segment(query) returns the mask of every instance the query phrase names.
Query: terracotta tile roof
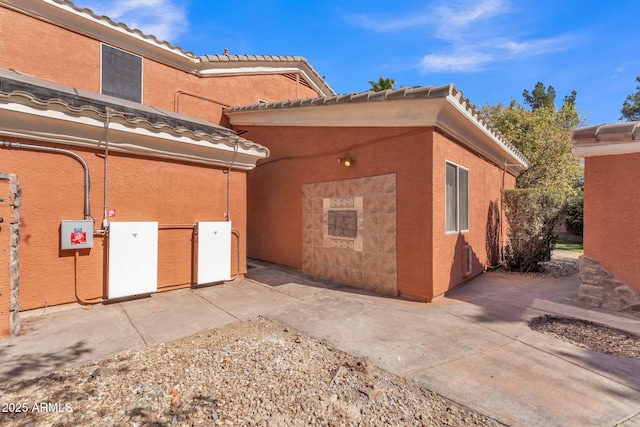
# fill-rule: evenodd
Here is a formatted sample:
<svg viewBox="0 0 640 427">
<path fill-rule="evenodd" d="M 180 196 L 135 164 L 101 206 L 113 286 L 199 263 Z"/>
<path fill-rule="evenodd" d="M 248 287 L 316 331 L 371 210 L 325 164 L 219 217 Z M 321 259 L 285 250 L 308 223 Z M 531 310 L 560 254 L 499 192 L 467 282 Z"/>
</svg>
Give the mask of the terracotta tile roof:
<svg viewBox="0 0 640 427">
<path fill-rule="evenodd" d="M 227 113 L 284 109 L 293 108 L 312 107 L 341 104 L 356 104 L 378 102 L 384 102 L 394 100 L 425 99 L 448 98 L 471 120 L 475 122 L 496 140 L 502 144 L 528 167 L 528 160 L 514 145 L 510 143 L 492 123 L 482 111 L 478 109 L 463 96 L 461 91 L 457 90 L 453 84 L 437 86 L 406 87 L 381 91 L 371 91 L 323 97 L 291 100 L 231 107 L 223 109 Z"/>
<path fill-rule="evenodd" d="M 204 55 L 200 57 L 203 62 L 303 62 L 308 64 L 306 58 L 299 56 L 286 56 L 264 55 L 239 55 L 219 54 L 214 55 Z"/>
</svg>

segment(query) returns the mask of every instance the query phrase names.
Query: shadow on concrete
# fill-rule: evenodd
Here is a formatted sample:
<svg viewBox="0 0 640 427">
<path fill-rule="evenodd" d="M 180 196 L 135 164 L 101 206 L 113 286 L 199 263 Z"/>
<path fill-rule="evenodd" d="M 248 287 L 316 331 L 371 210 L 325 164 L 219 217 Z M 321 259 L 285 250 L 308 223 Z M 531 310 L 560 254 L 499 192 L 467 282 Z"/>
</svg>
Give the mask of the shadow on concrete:
<svg viewBox="0 0 640 427">
<path fill-rule="evenodd" d="M 91 353 L 92 351 L 83 340 L 81 340 L 61 351 L 50 353 L 17 354 L 10 356 L 7 355 L 9 349 L 14 346 L 12 344 L 0 347 L 0 359 L 4 368 L 0 372 L 0 383 L 16 382 L 35 375 L 38 376 L 44 371 L 48 372 L 69 367 L 70 360 L 80 360 L 83 355 Z"/>
<path fill-rule="evenodd" d="M 580 283 L 577 275 L 555 278 L 532 274 L 509 273 L 502 271 L 486 272 L 446 294 L 446 298 L 474 305 L 476 310 L 467 310 L 462 316 L 475 323 L 480 323 L 492 328 L 497 328 L 509 334 L 517 327 L 528 326 L 530 320 L 544 314 L 586 320 L 619 329 L 637 335 L 640 330 L 637 319 L 629 315 L 583 306 L 577 303 L 577 296 Z M 571 363 L 580 366 L 640 391 L 640 360 L 626 357 L 610 355 L 584 349 L 548 335 L 542 339 L 542 332 L 532 331 L 527 338 L 521 335 L 515 338 Z M 615 394 L 615 391 L 607 389 L 603 382 L 592 385 L 604 392 Z M 622 399 L 638 400 L 638 393 L 620 395 Z M 456 313 L 457 309 L 454 304 L 447 308 L 449 312 Z"/>
<path fill-rule="evenodd" d="M 288 285 L 293 283 L 318 290 L 329 289 L 354 295 L 361 295 L 376 298 L 402 300 L 413 301 L 406 298 L 379 293 L 365 289 L 357 288 L 315 277 L 305 274 L 297 270 L 264 261 L 252 259 L 247 260 L 248 269 L 245 278 L 276 288 L 280 286 Z"/>
</svg>

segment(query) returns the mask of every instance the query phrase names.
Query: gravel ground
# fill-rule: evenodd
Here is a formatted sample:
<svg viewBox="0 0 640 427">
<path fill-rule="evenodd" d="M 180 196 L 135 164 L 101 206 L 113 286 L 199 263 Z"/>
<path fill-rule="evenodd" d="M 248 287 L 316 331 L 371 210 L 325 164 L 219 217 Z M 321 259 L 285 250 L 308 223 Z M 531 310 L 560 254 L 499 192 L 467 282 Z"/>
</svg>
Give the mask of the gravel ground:
<svg viewBox="0 0 640 427">
<path fill-rule="evenodd" d="M 2 425 L 15 426 L 218 426 L 476 426 L 500 426 L 497 421 L 381 370 L 365 361 L 336 350 L 269 320 L 258 318 L 160 345 L 122 353 L 91 363 L 57 372 L 32 380 L 3 385 L 0 397 L 3 406 Z"/>
<path fill-rule="evenodd" d="M 583 320 L 545 315 L 530 321 L 530 327 L 534 330 L 551 335 L 559 339 L 585 349 L 612 355 L 640 359 L 640 337 L 630 333 L 606 326 Z M 554 251 L 551 261 L 542 264 L 542 272 L 537 274 L 556 277 L 568 276 L 579 272 L 579 266 L 577 258 L 580 254 L 566 251 Z"/>
<path fill-rule="evenodd" d="M 620 330 L 588 321 L 583 320 L 545 315 L 535 319 L 530 322 L 530 327 L 534 330 L 545 333 L 585 349 L 612 355 L 640 359 L 640 337 L 631 333 Z"/>
</svg>

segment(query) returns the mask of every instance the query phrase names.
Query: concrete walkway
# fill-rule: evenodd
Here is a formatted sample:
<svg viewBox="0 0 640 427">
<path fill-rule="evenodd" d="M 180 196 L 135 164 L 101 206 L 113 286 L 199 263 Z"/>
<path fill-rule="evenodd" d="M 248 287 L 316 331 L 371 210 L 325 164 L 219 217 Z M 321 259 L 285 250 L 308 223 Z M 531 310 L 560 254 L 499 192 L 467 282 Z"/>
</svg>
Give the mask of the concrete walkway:
<svg viewBox="0 0 640 427">
<path fill-rule="evenodd" d="M 214 328 L 260 315 L 278 321 L 350 354 L 366 358 L 382 368 L 404 377 L 418 384 L 513 426 L 640 426 L 640 360 L 609 356 L 584 350 L 528 328 L 527 321 L 545 313 L 585 319 L 609 325 L 640 335 L 640 320 L 634 317 L 581 307 L 576 304 L 578 281 L 576 276 L 558 279 L 544 279 L 496 272 L 486 273 L 430 304 L 412 302 L 339 286 L 267 264 L 253 263 L 247 278 L 223 285 L 161 293 L 145 299 L 90 307 L 71 306 L 23 313 L 21 336 L 0 341 L 0 383 L 29 378 L 122 351 L 173 340 L 205 329 Z"/>
</svg>

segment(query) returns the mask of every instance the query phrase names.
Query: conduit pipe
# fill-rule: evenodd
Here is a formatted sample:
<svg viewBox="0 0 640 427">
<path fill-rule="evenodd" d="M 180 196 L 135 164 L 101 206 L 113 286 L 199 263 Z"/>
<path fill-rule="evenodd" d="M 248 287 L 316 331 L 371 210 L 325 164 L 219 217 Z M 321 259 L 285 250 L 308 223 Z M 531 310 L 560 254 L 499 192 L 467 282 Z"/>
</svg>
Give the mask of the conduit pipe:
<svg viewBox="0 0 640 427">
<path fill-rule="evenodd" d="M 104 210 L 103 215 L 102 228 L 107 230 L 109 225 L 108 214 L 108 172 L 109 140 L 109 136 L 110 114 L 114 111 L 110 108 L 106 108 L 105 133 L 105 144 L 104 161 L 104 165 L 103 200 L 103 204 Z"/>
<path fill-rule="evenodd" d="M 89 195 L 90 191 L 90 180 L 88 166 L 84 160 L 77 154 L 71 151 L 58 148 L 10 142 L 0 141 L 0 147 L 21 149 L 54 153 L 70 156 L 80 162 L 84 170 L 84 219 L 89 220 L 93 220 L 90 213 L 90 199 Z"/>
<path fill-rule="evenodd" d="M 76 298 L 79 304 L 84 305 L 90 305 L 100 303 L 105 299 L 101 297 L 98 297 L 88 300 L 81 297 L 78 292 L 78 262 L 79 250 L 74 250 L 74 289 Z"/>
<path fill-rule="evenodd" d="M 227 221 L 231 221 L 230 210 L 230 183 L 231 171 L 237 155 L 239 147 L 239 141 L 237 138 L 234 148 L 234 153 L 230 163 L 229 164 L 227 172 L 226 170 L 227 176 L 227 208 L 226 217 Z"/>
</svg>

